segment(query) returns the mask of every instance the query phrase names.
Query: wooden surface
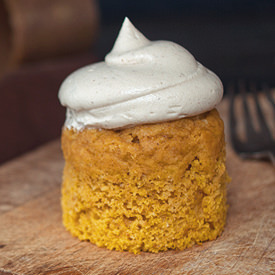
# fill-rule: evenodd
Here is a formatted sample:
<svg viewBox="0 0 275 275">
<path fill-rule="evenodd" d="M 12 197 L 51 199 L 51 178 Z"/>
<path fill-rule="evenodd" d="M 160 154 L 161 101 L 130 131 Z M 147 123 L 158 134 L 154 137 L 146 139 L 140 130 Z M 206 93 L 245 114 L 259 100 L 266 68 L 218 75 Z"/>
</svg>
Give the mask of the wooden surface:
<svg viewBox="0 0 275 275">
<path fill-rule="evenodd" d="M 219 239 L 182 251 L 170 251 L 158 254 L 144 253 L 134 255 L 127 252 L 117 252 L 104 249 L 87 242 L 81 242 L 66 232 L 61 222 L 60 195 L 61 176 L 63 163 L 59 140 L 57 140 L 0 167 L 0 274 L 27 274 L 92 275 L 101 274 L 275 274 L 275 244 L 274 240 L 275 232 L 275 169 L 269 162 L 249 161 L 243 161 L 236 156 L 229 146 L 227 151 L 229 172 L 233 180 L 228 187 L 228 201 L 230 206 L 225 231 Z M 220 107 L 223 116 L 225 117 L 227 107 L 224 101 Z"/>
</svg>

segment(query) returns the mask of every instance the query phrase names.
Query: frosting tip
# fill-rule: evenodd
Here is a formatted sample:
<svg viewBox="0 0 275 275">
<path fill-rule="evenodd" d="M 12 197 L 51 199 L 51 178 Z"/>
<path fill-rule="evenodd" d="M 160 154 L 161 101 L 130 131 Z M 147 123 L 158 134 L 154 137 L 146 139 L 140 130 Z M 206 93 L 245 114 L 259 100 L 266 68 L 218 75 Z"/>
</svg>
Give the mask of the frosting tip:
<svg viewBox="0 0 275 275">
<path fill-rule="evenodd" d="M 134 50 L 145 45 L 149 43 L 149 41 L 141 32 L 137 30 L 131 22 L 128 17 L 125 17 L 121 28 L 112 50 L 107 56 L 113 54 L 117 54 L 125 52 L 132 50 Z"/>
</svg>

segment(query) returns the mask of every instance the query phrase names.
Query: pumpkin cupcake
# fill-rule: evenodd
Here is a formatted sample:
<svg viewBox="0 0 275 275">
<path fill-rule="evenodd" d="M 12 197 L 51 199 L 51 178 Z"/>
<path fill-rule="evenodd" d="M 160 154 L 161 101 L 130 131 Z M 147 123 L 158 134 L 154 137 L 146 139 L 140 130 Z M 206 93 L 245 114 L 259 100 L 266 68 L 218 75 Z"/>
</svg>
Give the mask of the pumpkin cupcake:
<svg viewBox="0 0 275 275">
<path fill-rule="evenodd" d="M 215 107 L 220 102 L 223 92 L 222 84 L 217 76 L 197 62 L 189 52 L 177 44 L 166 41 L 151 41 L 144 37 L 126 17 L 111 53 L 105 57 L 105 61 L 82 68 L 71 74 L 63 83 L 59 92 L 60 103 L 67 107 L 66 121 L 62 133 L 62 145 L 65 161 L 62 190 L 63 223 L 70 232 L 81 240 L 87 240 L 99 246 L 121 251 L 125 250 L 135 253 L 142 251 L 157 252 L 173 249 L 183 249 L 202 242 L 215 239 L 223 230 L 226 218 L 226 184 L 229 180 L 225 164 L 225 147 L 223 123 Z"/>
</svg>

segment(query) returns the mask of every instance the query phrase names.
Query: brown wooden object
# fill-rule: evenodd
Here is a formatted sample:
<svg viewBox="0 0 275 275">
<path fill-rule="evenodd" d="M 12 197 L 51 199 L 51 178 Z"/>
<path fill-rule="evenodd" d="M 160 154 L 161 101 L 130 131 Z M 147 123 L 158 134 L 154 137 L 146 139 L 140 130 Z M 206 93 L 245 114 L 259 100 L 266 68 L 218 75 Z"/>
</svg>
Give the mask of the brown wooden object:
<svg viewBox="0 0 275 275">
<path fill-rule="evenodd" d="M 233 182 L 228 186 L 228 198 L 229 208 L 227 224 L 223 233 L 218 239 L 183 251 L 170 251 L 156 254 L 144 253 L 137 255 L 126 252 L 117 252 L 98 247 L 88 242 L 81 242 L 69 234 L 62 225 L 61 219 L 60 196 L 60 189 L 62 170 L 64 164 L 60 148 L 60 142 L 59 140 L 43 146 L 39 149 L 0 167 L 0 275 L 7 275 L 91 275 L 140 274 L 144 275 L 173 274 L 211 275 L 216 274 L 255 274 L 262 275 L 275 274 L 275 171 L 270 162 L 249 161 L 242 161 L 233 151 L 228 143 L 227 156 L 228 169 Z M 222 116 L 227 123 L 228 102 L 223 101 L 220 107 Z"/>
<path fill-rule="evenodd" d="M 78 68 L 96 61 L 94 57 L 91 53 L 78 54 L 69 58 L 61 58 L 51 61 L 47 61 L 37 63 L 30 65 L 23 65 L 18 69 L 6 74 L 0 81 L 0 123 L 1 127 L 0 132 L 0 163 L 8 160 L 36 147 L 41 144 L 59 136 L 65 117 L 65 109 L 60 104 L 57 96 L 59 88 L 62 82 L 67 75 Z"/>
<path fill-rule="evenodd" d="M 0 62 L 2 71 L 26 61 L 36 60 L 63 55 L 74 52 L 79 52 L 90 48 L 96 36 L 99 19 L 99 14 L 96 0 L 0 0 Z"/>
</svg>

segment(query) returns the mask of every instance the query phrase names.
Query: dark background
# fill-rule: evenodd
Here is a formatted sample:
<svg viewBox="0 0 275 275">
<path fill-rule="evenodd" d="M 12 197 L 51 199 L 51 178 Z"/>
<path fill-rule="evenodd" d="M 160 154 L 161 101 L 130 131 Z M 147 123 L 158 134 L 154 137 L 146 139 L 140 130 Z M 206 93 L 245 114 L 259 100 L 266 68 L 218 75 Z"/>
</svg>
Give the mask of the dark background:
<svg viewBox="0 0 275 275">
<path fill-rule="evenodd" d="M 96 53 L 101 60 L 110 51 L 125 16 L 129 17 L 133 24 L 150 40 L 170 40 L 180 44 L 190 51 L 200 62 L 218 74 L 225 83 L 233 79 L 245 76 L 247 77 L 267 80 L 274 83 L 275 63 L 275 0 L 223 0 L 219 1 L 189 0 L 163 0 L 157 1 L 149 0 L 134 1 L 118 0 L 114 1 L 108 0 L 102 0 L 99 2 L 101 13 L 101 29 L 99 38 L 95 46 Z"/>
</svg>

